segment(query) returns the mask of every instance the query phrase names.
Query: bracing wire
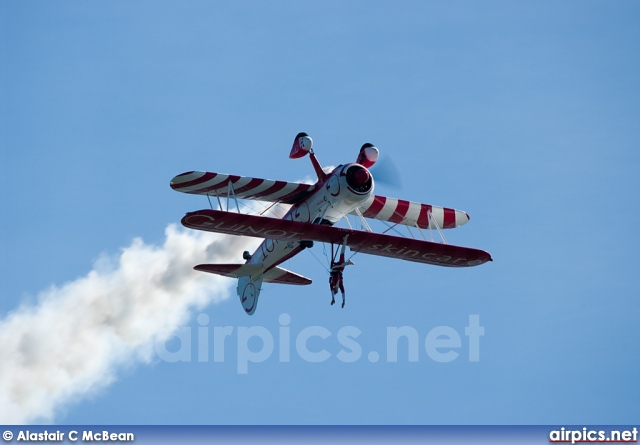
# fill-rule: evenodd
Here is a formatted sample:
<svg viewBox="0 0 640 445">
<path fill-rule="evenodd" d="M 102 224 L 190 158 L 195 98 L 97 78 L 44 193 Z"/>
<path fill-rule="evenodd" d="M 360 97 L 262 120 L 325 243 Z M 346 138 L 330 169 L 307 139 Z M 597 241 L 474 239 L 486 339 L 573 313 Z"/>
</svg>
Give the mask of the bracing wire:
<svg viewBox="0 0 640 445">
<path fill-rule="evenodd" d="M 314 258 L 320 263 L 323 268 L 327 273 L 331 272 L 329 270 L 322 262 L 313 252 L 311 249 L 304 249 L 308 251 L 309 251 Z"/>
</svg>

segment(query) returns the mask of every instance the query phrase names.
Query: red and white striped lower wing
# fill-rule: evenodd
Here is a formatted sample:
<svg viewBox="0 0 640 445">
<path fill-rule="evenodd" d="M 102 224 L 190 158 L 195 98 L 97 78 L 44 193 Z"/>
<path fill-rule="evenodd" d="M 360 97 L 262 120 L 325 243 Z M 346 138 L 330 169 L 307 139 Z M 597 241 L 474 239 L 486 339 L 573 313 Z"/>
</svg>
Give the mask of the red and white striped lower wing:
<svg viewBox="0 0 640 445">
<path fill-rule="evenodd" d="M 358 208 L 364 217 L 415 227 L 435 229 L 434 219 L 440 228 L 455 228 L 467 223 L 471 217 L 464 211 L 408 201 L 376 195 L 373 195 Z M 431 219 L 428 217 L 431 213 Z"/>
<path fill-rule="evenodd" d="M 308 196 L 314 189 L 314 185 L 241 176 L 199 171 L 192 171 L 175 176 L 171 181 L 170 185 L 174 190 L 185 193 L 215 196 L 227 196 L 230 182 L 237 198 L 294 204 Z"/>
</svg>

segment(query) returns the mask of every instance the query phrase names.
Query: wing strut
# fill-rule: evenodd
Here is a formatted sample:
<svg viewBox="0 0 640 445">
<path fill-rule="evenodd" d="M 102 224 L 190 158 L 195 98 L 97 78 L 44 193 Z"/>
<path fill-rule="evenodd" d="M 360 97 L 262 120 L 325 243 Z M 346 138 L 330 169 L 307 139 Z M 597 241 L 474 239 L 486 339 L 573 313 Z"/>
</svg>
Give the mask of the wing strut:
<svg viewBox="0 0 640 445">
<path fill-rule="evenodd" d="M 429 221 L 430 222 L 429 227 L 431 239 L 431 241 L 433 241 L 433 237 L 432 233 L 431 224 L 432 222 L 434 224 L 443 241 L 444 244 L 448 244 L 446 239 L 436 219 L 432 216 L 432 212 L 428 211 L 427 213 Z"/>
<path fill-rule="evenodd" d="M 238 213 L 241 213 L 239 207 L 238 201 L 231 180 L 228 181 L 227 202 L 227 211 L 229 211 L 229 202 L 232 194 L 237 208 Z"/>
<path fill-rule="evenodd" d="M 369 232 L 373 232 L 363 216 L 359 208 L 355 208 L 354 210 L 361 221 L 363 225 Z"/>
<path fill-rule="evenodd" d="M 327 204 L 324 209 L 323 211 L 321 207 L 316 214 L 316 217 L 312 220 L 314 224 L 315 223 L 321 223 L 323 220 L 326 213 L 331 206 L 331 202 L 327 202 Z M 320 213 L 320 212 L 322 212 L 321 216 Z"/>
</svg>

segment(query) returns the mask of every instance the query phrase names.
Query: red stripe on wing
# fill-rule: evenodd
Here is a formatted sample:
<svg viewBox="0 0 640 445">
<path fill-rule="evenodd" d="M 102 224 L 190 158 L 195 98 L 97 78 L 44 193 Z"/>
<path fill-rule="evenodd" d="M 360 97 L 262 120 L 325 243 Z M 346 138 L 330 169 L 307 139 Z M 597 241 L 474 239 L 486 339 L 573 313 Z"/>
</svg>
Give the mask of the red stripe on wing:
<svg viewBox="0 0 640 445">
<path fill-rule="evenodd" d="M 456 221 L 455 210 L 453 209 L 448 208 L 444 208 L 444 217 L 443 228 L 455 228 L 456 226 Z"/>
<path fill-rule="evenodd" d="M 237 182 L 241 177 L 236 175 L 229 175 L 229 177 L 224 181 L 220 183 L 211 186 L 205 187 L 191 191 L 191 193 L 199 194 L 203 194 L 212 191 L 222 191 L 226 193 L 230 181 L 233 184 Z"/>
<path fill-rule="evenodd" d="M 369 207 L 363 214 L 364 217 L 371 218 L 375 218 L 385 205 L 387 198 L 383 196 L 379 196 L 375 195 L 372 203 Z"/>
<path fill-rule="evenodd" d="M 419 216 L 417 220 L 417 223 L 418 227 L 423 228 L 428 228 L 430 223 L 428 215 L 432 210 L 432 206 L 427 204 L 421 204 L 421 207 Z"/>
<path fill-rule="evenodd" d="M 256 194 L 252 196 L 252 198 L 257 199 L 261 198 L 262 197 L 267 197 L 283 189 L 287 184 L 287 182 L 281 181 L 276 181 L 273 185 L 262 192 Z"/>
<path fill-rule="evenodd" d="M 286 203 L 294 203 L 300 200 L 300 195 L 305 193 L 309 191 L 312 186 L 307 184 L 299 184 L 293 191 L 279 198 L 277 200 Z"/>
<path fill-rule="evenodd" d="M 193 180 L 177 184 L 171 184 L 171 188 L 177 189 L 189 187 L 203 183 L 208 181 L 214 178 L 219 174 L 211 172 L 207 172 L 199 178 Z M 181 176 L 193 173 L 193 172 L 182 174 L 177 176 Z"/>
<path fill-rule="evenodd" d="M 237 189 L 235 189 L 235 194 L 240 194 L 251 190 L 259 186 L 265 182 L 265 180 L 264 179 L 256 178 L 252 178 L 246 185 Z"/>
<path fill-rule="evenodd" d="M 404 200 L 398 200 L 397 204 L 396 209 L 392 215 L 387 220 L 394 223 L 399 223 L 403 221 L 407 214 L 411 202 Z"/>
</svg>

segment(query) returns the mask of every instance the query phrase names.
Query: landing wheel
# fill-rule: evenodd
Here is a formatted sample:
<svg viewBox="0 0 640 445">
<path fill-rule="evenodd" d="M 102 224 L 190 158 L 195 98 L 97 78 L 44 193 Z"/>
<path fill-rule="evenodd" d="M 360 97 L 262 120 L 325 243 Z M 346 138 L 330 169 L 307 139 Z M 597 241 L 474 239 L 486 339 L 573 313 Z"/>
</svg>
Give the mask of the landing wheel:
<svg viewBox="0 0 640 445">
<path fill-rule="evenodd" d="M 314 244 L 313 241 L 309 240 L 302 240 L 304 241 L 300 241 L 300 246 L 303 248 L 309 248 L 313 247 Z"/>
</svg>

